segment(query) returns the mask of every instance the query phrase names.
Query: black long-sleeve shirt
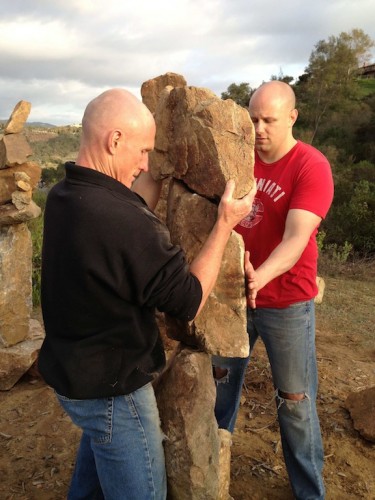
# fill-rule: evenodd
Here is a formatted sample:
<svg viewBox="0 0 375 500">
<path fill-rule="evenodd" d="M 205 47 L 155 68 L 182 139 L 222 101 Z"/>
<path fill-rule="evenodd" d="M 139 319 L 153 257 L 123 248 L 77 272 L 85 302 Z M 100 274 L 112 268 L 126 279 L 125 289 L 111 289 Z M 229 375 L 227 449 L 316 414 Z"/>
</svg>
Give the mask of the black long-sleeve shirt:
<svg viewBox="0 0 375 500">
<path fill-rule="evenodd" d="M 183 251 L 171 243 L 168 229 L 148 208 L 143 199 L 116 180 L 99 172 L 67 162 L 65 179 L 51 189 L 46 203 L 42 263 L 42 309 L 46 335 L 39 357 L 39 370 L 44 378 L 57 392 L 70 398 L 81 399 L 107 397 L 130 393 L 152 380 L 154 373 L 160 371 L 165 363 L 164 351 L 155 319 L 155 308 L 183 320 L 193 320 L 201 301 L 202 291 L 199 280 L 190 273 Z"/>
</svg>

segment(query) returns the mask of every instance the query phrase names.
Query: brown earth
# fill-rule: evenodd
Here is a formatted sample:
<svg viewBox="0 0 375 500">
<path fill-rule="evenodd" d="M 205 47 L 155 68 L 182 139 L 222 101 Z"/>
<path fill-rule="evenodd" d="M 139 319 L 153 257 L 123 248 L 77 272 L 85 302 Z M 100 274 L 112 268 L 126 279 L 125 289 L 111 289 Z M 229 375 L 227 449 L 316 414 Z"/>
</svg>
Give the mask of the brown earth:
<svg viewBox="0 0 375 500">
<path fill-rule="evenodd" d="M 375 499 L 375 445 L 365 440 L 354 430 L 352 421 L 345 405 L 346 396 L 351 392 L 375 385 L 375 348 L 373 340 L 374 287 L 368 288 L 367 294 L 357 295 L 356 304 L 349 297 L 338 298 L 337 318 L 328 298 L 342 294 L 344 282 L 330 278 L 327 282 L 328 304 L 317 307 L 317 343 L 320 384 L 318 406 L 325 447 L 325 465 L 324 474 L 327 491 L 327 499 L 340 500 L 359 498 L 368 500 Z M 56 402 L 51 389 L 31 370 L 9 392 L 0 392 L 0 444 L 2 452 L 0 459 L 0 499 L 5 500 L 59 500 L 65 498 L 73 466 L 79 432 L 70 422 Z M 263 347 L 260 343 L 255 350 L 253 361 L 249 369 L 243 393 L 243 399 L 237 427 L 233 437 L 231 480 L 231 494 L 235 500 L 292 499 L 283 461 L 273 398 L 273 392 L 268 363 Z M 361 300 L 366 302 L 363 309 L 368 312 L 362 314 Z M 356 328 L 348 328 L 356 323 Z"/>
</svg>

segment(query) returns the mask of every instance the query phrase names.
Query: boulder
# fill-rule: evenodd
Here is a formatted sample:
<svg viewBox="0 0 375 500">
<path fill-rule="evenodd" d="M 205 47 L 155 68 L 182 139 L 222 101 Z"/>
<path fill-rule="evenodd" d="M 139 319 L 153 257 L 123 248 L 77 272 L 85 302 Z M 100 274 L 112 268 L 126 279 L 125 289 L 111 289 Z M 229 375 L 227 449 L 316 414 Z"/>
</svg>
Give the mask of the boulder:
<svg viewBox="0 0 375 500">
<path fill-rule="evenodd" d="M 348 395 L 345 405 L 349 412 L 353 421 L 354 428 L 367 440 L 375 443 L 375 386 L 357 392 L 353 392 Z"/>
</svg>

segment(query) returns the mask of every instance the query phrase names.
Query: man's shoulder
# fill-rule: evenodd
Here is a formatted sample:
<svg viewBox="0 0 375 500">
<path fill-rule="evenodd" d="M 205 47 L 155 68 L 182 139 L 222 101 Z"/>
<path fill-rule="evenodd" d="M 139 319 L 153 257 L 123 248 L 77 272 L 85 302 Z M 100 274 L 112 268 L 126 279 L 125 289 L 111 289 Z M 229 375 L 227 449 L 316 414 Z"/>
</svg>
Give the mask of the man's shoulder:
<svg viewBox="0 0 375 500">
<path fill-rule="evenodd" d="M 296 146 L 296 154 L 304 156 L 306 160 L 311 159 L 315 161 L 318 161 L 329 164 L 328 160 L 324 154 L 319 150 L 315 147 L 310 144 L 306 143 L 302 141 L 298 140 Z"/>
</svg>

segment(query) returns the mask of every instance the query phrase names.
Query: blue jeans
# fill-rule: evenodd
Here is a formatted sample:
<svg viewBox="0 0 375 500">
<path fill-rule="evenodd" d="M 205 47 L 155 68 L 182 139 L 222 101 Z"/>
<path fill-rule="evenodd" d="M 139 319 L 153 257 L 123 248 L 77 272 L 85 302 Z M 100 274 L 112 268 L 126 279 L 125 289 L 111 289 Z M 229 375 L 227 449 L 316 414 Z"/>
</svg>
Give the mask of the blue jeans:
<svg viewBox="0 0 375 500">
<path fill-rule="evenodd" d="M 165 500 L 167 491 L 163 442 L 164 435 L 161 430 L 158 410 L 152 385 L 148 384 L 128 395 L 98 399 L 82 400 L 73 400 L 57 394 L 59 401 L 74 423 L 81 428 L 83 432 L 77 456 L 76 463 L 67 500 L 152 500 Z"/>
<path fill-rule="evenodd" d="M 248 320 L 247 325 L 250 341 L 250 354 L 259 335 L 264 342 L 270 363 L 276 395 L 277 411 L 284 457 L 291 485 L 296 499 L 324 499 L 324 486 L 322 478 L 323 458 L 323 448 L 319 422 L 316 407 L 316 399 L 318 382 L 315 346 L 315 313 L 313 300 L 281 309 L 271 308 L 248 309 Z M 225 358 L 213 356 L 212 360 L 214 367 L 219 367 L 225 370 L 225 376 L 216 380 L 217 394 L 215 413 L 219 427 L 233 432 L 240 403 L 241 392 L 247 366 L 251 358 Z M 296 394 L 304 394 L 304 398 L 297 401 L 281 397 L 283 393 Z"/>
</svg>

